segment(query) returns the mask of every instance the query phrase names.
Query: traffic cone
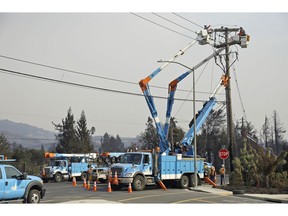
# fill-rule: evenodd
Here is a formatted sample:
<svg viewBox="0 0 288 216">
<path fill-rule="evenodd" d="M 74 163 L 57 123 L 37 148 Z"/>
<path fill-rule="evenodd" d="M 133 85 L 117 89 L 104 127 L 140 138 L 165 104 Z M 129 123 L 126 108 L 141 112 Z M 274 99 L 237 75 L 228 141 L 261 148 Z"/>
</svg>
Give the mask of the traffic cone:
<svg viewBox="0 0 288 216">
<path fill-rule="evenodd" d="M 93 191 L 96 191 L 97 189 L 97 185 L 95 180 L 94 182 Z"/>
<path fill-rule="evenodd" d="M 131 184 L 130 182 L 128 188 L 128 193 L 132 193 L 132 189 Z"/>
<path fill-rule="evenodd" d="M 112 173 L 109 172 L 108 177 L 108 181 L 111 183 L 113 179 L 112 177 Z"/>
<path fill-rule="evenodd" d="M 87 186 L 86 182 L 86 178 L 84 178 L 83 187 L 86 188 Z"/>
<path fill-rule="evenodd" d="M 87 184 L 87 190 L 90 190 L 90 181 L 88 179 Z"/>
<path fill-rule="evenodd" d="M 108 187 L 107 192 L 112 192 L 110 181 L 108 183 Z"/>
<path fill-rule="evenodd" d="M 117 171 L 115 171 L 114 177 L 112 183 L 113 184 L 118 185 L 119 184 L 117 175 Z"/>
<path fill-rule="evenodd" d="M 72 184 L 74 186 L 76 186 L 76 179 L 77 178 L 73 177 Z"/>
</svg>

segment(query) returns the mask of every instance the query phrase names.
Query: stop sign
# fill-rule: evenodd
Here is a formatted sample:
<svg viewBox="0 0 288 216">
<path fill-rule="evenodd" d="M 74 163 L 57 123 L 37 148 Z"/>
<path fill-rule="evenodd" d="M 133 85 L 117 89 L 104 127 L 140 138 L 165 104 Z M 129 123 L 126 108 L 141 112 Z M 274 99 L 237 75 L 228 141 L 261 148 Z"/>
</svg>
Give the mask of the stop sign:
<svg viewBox="0 0 288 216">
<path fill-rule="evenodd" d="M 229 151 L 225 148 L 220 149 L 218 152 L 218 154 L 221 160 L 222 158 L 223 160 L 228 158 L 229 156 Z"/>
</svg>

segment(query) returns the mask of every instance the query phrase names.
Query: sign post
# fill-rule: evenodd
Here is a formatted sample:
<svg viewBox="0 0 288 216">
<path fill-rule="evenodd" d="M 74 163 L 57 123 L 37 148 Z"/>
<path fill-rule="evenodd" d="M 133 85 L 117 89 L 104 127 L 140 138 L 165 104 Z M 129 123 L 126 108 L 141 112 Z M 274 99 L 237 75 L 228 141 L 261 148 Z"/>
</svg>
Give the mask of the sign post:
<svg viewBox="0 0 288 216">
<path fill-rule="evenodd" d="M 218 154 L 219 158 L 223 160 L 224 172 L 224 176 L 223 181 L 225 186 L 225 174 L 226 170 L 225 165 L 225 161 L 229 156 L 229 151 L 225 148 L 221 148 L 218 152 Z"/>
</svg>

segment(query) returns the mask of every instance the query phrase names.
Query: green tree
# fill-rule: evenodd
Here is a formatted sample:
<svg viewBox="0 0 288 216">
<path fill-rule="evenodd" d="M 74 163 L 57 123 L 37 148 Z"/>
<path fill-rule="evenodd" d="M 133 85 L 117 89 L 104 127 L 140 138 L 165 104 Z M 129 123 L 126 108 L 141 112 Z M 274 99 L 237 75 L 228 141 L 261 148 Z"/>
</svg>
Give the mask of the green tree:
<svg viewBox="0 0 288 216">
<path fill-rule="evenodd" d="M 94 151 L 94 149 L 91 137 L 92 133 L 96 132 L 94 131 L 96 130 L 91 129 L 91 131 L 87 129 L 87 122 L 86 117 L 84 111 L 82 111 L 81 114 L 80 118 L 77 122 L 76 134 L 79 141 L 79 151 L 83 153 L 89 153 Z"/>
<path fill-rule="evenodd" d="M 116 147 L 115 151 L 118 152 L 122 152 L 126 149 L 124 149 L 124 144 L 121 139 L 119 135 L 117 135 L 116 138 Z"/>
<path fill-rule="evenodd" d="M 58 132 L 56 136 L 56 138 L 59 142 L 56 147 L 56 151 L 59 153 L 81 153 L 81 149 L 79 145 L 79 141 L 76 133 L 74 115 L 73 116 L 71 106 L 68 110 L 67 115 L 65 119 L 62 119 L 62 124 L 57 124 L 59 125 L 54 124 L 55 128 Z"/>
<path fill-rule="evenodd" d="M 171 149 L 173 150 L 174 146 L 179 143 L 180 143 L 180 142 L 183 138 L 185 134 L 184 130 L 181 127 L 177 126 L 177 122 L 173 116 L 171 119 L 170 117 L 170 124 L 168 136 L 168 140 L 172 147 Z"/>
<path fill-rule="evenodd" d="M 100 151 L 103 152 L 119 152 L 124 151 L 124 145 L 119 135 L 116 136 L 116 139 L 114 136 L 110 135 L 106 132 L 102 138 L 101 139 L 101 144 Z"/>
<path fill-rule="evenodd" d="M 211 113 L 206 119 L 202 126 L 200 135 L 196 138 L 200 140 L 197 143 L 197 151 L 200 155 L 204 156 L 204 154 L 207 158 L 208 162 L 214 162 L 214 166 L 216 166 L 216 160 L 219 158 L 216 158 L 218 150 L 222 147 L 225 142 L 220 143 L 221 136 L 223 136 L 223 128 L 225 125 L 225 113 L 223 112 L 223 109 L 216 110 L 212 110 Z M 214 155 L 214 158 L 212 158 L 212 155 Z"/>
<path fill-rule="evenodd" d="M 144 132 L 140 134 L 140 138 L 139 141 L 141 144 L 141 148 L 146 150 L 150 150 L 155 149 L 155 147 L 159 145 L 160 140 L 158 136 L 156 128 L 154 127 L 152 118 L 148 117 L 147 123 L 146 124 L 146 128 Z"/>
</svg>

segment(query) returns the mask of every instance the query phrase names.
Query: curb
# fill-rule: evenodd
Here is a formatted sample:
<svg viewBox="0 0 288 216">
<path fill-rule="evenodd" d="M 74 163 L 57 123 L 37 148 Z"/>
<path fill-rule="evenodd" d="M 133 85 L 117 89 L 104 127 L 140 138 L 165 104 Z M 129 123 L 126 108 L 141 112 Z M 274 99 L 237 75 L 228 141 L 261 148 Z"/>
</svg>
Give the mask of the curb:
<svg viewBox="0 0 288 216">
<path fill-rule="evenodd" d="M 250 195 L 246 195 L 242 194 L 244 195 L 239 195 L 239 196 L 247 198 L 255 199 L 260 200 L 271 202 L 278 203 L 288 203 L 288 200 L 286 200 L 275 198 L 262 197 Z"/>
</svg>

